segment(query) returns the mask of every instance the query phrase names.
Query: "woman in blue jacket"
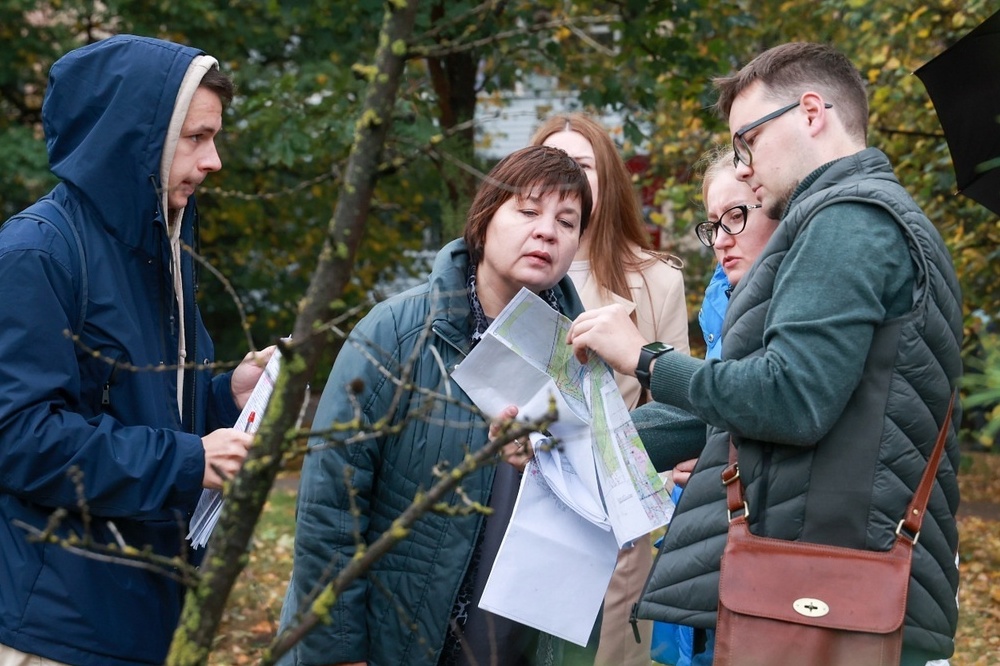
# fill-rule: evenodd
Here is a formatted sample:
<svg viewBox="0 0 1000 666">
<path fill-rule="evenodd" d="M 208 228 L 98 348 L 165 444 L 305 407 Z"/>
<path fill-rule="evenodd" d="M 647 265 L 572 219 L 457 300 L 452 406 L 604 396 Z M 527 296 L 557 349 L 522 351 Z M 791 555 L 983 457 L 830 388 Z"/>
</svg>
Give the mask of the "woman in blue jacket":
<svg viewBox="0 0 1000 666">
<path fill-rule="evenodd" d="M 473 411 L 471 400 L 448 375 L 466 355 L 490 323 L 523 286 L 572 319 L 583 308 L 566 274 L 590 216 L 591 198 L 587 178 L 573 159 L 559 149 L 537 146 L 517 151 L 500 162 L 484 180 L 468 213 L 464 237 L 441 249 L 426 283 L 379 304 L 355 327 L 335 362 L 313 423 L 313 431 L 330 433 L 312 438 L 303 466 L 298 499 L 294 569 L 282 614 L 282 629 L 294 625 L 294 616 L 359 550 L 385 533 L 420 491 L 436 483 L 435 472 L 488 444 L 488 424 Z M 513 508 L 523 459 L 514 455 L 505 463 L 480 469 L 461 481 L 463 497 L 490 507 L 493 513 L 454 516 L 436 512 L 421 517 L 406 538 L 338 596 L 328 623 L 317 626 L 294 648 L 292 662 L 305 665 L 358 663 L 411 666 L 554 663 L 551 644 L 526 627 L 478 609 L 478 601 Z M 464 498 L 455 493 L 449 502 L 461 506 Z M 351 424 L 347 431 L 333 424 Z"/>
</svg>

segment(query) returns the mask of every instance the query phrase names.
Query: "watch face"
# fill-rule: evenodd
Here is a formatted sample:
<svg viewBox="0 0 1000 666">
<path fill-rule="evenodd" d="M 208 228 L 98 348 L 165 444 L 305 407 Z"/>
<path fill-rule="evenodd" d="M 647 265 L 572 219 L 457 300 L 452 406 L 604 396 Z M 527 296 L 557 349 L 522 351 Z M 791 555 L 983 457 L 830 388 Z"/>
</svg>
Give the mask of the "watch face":
<svg viewBox="0 0 1000 666">
<path fill-rule="evenodd" d="M 643 346 L 641 350 L 639 360 L 635 372 L 635 376 L 643 388 L 648 390 L 650 387 L 650 366 L 654 359 L 668 352 L 673 350 L 673 346 L 660 342 L 653 342 Z"/>
<path fill-rule="evenodd" d="M 665 352 L 669 351 L 673 348 L 671 346 L 661 342 L 653 342 L 644 346 L 643 349 L 655 355 L 661 354 Z"/>
</svg>

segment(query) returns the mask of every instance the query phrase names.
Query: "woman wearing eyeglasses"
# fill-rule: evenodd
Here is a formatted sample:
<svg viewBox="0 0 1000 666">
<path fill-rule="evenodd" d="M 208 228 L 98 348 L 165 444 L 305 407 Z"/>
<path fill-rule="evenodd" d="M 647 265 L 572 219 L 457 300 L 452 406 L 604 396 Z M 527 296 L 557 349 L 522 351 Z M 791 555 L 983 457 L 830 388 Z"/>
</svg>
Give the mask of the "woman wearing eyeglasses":
<svg viewBox="0 0 1000 666">
<path fill-rule="evenodd" d="M 720 147 L 707 154 L 703 161 L 707 163 L 703 179 L 702 191 L 707 220 L 697 225 L 696 232 L 700 241 L 715 252 L 718 264 L 707 289 L 699 318 L 707 349 L 706 358 L 721 358 L 721 336 L 722 324 L 730 294 L 761 252 L 777 226 L 778 221 L 767 216 L 755 199 L 752 189 L 744 182 L 737 179 L 733 161 L 733 149 Z"/>
<path fill-rule="evenodd" d="M 698 319 L 706 342 L 706 358 L 722 358 L 722 326 L 730 295 L 764 248 L 779 222 L 767 216 L 756 199 L 749 185 L 737 179 L 733 161 L 734 151 L 727 146 L 714 148 L 701 161 L 707 165 L 703 178 L 702 191 L 707 220 L 697 225 L 695 231 L 701 243 L 714 250 L 718 265 L 707 288 Z M 653 655 L 657 662 L 681 666 L 696 664 L 710 664 L 713 654 L 714 632 L 710 631 L 703 637 L 698 637 L 698 647 L 705 646 L 693 662 L 694 629 L 665 623 L 654 623 Z M 673 468 L 672 477 L 676 487 L 673 498 L 676 503 L 679 499 L 680 490 L 686 483 L 697 462 L 696 458 L 679 463 Z M 636 418 L 646 424 L 646 412 Z M 662 413 L 656 413 L 654 419 L 662 419 Z"/>
</svg>

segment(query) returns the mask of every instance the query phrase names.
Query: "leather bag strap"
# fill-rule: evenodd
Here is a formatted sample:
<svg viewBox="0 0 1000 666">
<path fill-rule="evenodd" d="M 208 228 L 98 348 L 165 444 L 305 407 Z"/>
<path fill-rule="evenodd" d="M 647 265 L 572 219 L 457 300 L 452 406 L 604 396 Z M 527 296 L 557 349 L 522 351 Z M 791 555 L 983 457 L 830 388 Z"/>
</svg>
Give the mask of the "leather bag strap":
<svg viewBox="0 0 1000 666">
<path fill-rule="evenodd" d="M 905 530 L 914 545 L 918 539 L 922 521 L 945 446 L 955 400 L 955 393 L 953 391 L 944 420 L 920 482 L 903 518 L 895 530 L 898 537 Z M 727 504 L 731 523 L 736 512 L 741 511 L 744 518 L 748 519 L 747 505 L 745 501 L 743 483 L 740 477 L 736 448 L 730 436 L 729 464 L 722 472 L 721 476 L 727 492 Z"/>
<path fill-rule="evenodd" d="M 897 534 L 904 530 L 913 537 L 914 544 L 921 529 L 922 521 L 929 499 L 947 438 L 947 432 L 949 428 L 955 399 L 955 391 L 951 397 L 946 415 L 935 445 L 922 478 L 902 520 L 897 528 Z"/>
</svg>

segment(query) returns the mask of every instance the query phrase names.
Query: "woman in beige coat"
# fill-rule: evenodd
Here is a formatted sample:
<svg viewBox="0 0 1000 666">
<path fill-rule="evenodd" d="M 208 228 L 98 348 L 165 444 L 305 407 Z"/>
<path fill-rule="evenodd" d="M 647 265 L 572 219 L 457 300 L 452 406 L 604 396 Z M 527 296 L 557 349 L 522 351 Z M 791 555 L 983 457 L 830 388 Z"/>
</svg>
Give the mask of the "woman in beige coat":
<svg viewBox="0 0 1000 666">
<path fill-rule="evenodd" d="M 563 149 L 581 165 L 591 185 L 593 210 L 589 227 L 582 239 L 569 273 L 585 307 L 591 309 L 618 302 L 627 307 L 638 328 L 648 340 L 657 340 L 672 345 L 679 353 L 689 353 L 688 321 L 680 259 L 656 252 L 646 228 L 628 170 L 607 130 L 583 113 L 553 115 L 536 131 L 531 141 L 532 145 L 542 144 Z M 640 621 L 641 644 L 636 642 L 629 620 L 632 605 L 637 601 L 652 564 L 651 540 L 646 536 L 620 552 L 617 565 L 605 599 L 596 666 L 649 666 L 652 622 Z M 631 410 L 648 400 L 636 378 L 615 373 L 626 406 Z"/>
</svg>

